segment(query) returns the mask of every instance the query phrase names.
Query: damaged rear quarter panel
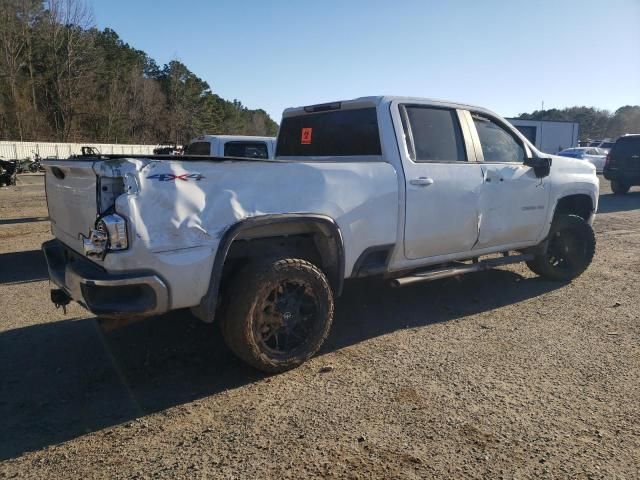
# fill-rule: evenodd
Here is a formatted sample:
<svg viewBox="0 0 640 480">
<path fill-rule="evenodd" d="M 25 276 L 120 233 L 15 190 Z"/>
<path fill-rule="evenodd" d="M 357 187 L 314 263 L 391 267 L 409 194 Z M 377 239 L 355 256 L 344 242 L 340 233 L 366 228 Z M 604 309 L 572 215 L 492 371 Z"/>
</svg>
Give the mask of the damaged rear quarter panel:
<svg viewBox="0 0 640 480">
<path fill-rule="evenodd" d="M 105 267 L 112 270 L 153 269 L 167 279 L 171 288 L 172 308 L 188 307 L 198 303 L 207 289 L 214 256 L 221 237 L 228 228 L 242 219 L 268 214 L 289 213 L 311 213 L 325 215 L 335 220 L 343 235 L 345 252 L 345 275 L 349 277 L 356 259 L 367 246 L 396 243 L 398 197 L 396 171 L 392 166 L 383 162 L 335 162 L 223 161 L 163 161 L 136 164 L 139 192 L 118 197 L 115 209 L 130 220 L 132 243 L 130 251 L 106 255 Z"/>
</svg>

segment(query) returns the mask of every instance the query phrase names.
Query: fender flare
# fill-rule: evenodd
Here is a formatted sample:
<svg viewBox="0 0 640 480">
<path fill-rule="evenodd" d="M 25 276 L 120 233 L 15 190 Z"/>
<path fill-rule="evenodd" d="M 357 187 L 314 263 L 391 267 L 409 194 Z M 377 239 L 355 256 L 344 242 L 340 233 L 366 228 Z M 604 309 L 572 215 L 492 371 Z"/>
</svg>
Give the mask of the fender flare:
<svg viewBox="0 0 640 480">
<path fill-rule="evenodd" d="M 593 207 L 591 218 L 592 223 L 597 210 L 598 202 L 598 198 L 592 190 L 584 188 L 580 188 L 578 189 L 571 189 L 561 192 L 556 196 L 553 199 L 547 213 L 544 226 L 538 238 L 539 244 L 543 244 L 546 240 L 557 211 L 559 203 L 564 199 L 576 195 L 583 195 L 590 198 L 592 207 Z"/>
<path fill-rule="evenodd" d="M 330 217 L 318 214 L 297 213 L 293 214 L 269 214 L 245 218 L 230 226 L 223 233 L 216 252 L 208 288 L 199 305 L 190 310 L 199 318 L 208 323 L 213 322 L 218 301 L 218 297 L 224 265 L 232 244 L 243 231 L 260 226 L 287 223 L 302 223 L 309 222 L 320 226 L 322 230 L 330 232 L 330 237 L 335 241 L 338 257 L 338 265 L 336 277 L 329 280 L 337 297 L 341 294 L 344 283 L 345 258 L 343 238 L 337 223 Z"/>
<path fill-rule="evenodd" d="M 567 191 L 562 192 L 556 197 L 550 210 L 548 219 L 550 224 L 555 216 L 558 206 L 560 202 L 567 198 L 581 195 L 587 197 L 591 200 L 592 210 L 592 215 L 597 213 L 597 211 L 599 200 L 598 196 L 592 191 L 588 189 L 572 189 Z"/>
</svg>

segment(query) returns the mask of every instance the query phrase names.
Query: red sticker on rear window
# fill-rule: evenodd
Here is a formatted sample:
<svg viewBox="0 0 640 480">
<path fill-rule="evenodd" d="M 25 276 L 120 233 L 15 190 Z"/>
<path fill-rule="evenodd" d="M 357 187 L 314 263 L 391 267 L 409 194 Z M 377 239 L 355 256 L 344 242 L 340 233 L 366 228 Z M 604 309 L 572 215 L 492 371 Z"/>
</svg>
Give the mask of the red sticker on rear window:
<svg viewBox="0 0 640 480">
<path fill-rule="evenodd" d="M 302 128 L 301 137 L 301 144 L 311 144 L 312 142 L 312 128 Z"/>
</svg>

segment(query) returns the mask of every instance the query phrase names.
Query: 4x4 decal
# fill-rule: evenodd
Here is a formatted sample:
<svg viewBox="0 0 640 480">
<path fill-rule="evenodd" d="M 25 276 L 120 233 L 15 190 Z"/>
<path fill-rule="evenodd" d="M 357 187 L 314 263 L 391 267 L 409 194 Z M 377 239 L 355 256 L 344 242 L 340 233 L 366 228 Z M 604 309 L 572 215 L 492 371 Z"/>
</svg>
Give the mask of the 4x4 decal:
<svg viewBox="0 0 640 480">
<path fill-rule="evenodd" d="M 189 174 L 187 173 L 179 175 L 168 173 L 163 173 L 161 174 L 155 174 L 147 177 L 147 179 L 157 180 L 162 182 L 180 180 L 185 181 L 194 180 L 198 181 L 206 177 L 199 173 L 193 173 Z"/>
</svg>

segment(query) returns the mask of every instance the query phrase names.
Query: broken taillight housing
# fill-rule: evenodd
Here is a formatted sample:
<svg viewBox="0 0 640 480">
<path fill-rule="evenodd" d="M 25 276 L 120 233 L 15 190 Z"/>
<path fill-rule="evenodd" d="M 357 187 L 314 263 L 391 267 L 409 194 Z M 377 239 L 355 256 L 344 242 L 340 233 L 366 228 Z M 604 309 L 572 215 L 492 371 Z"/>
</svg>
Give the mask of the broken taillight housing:
<svg viewBox="0 0 640 480">
<path fill-rule="evenodd" d="M 83 239 L 83 245 L 85 256 L 93 256 L 102 257 L 109 251 L 118 251 L 128 249 L 127 227 L 126 220 L 118 214 L 110 214 L 102 217 L 95 223 L 95 228 L 90 231 L 89 236 Z"/>
</svg>

